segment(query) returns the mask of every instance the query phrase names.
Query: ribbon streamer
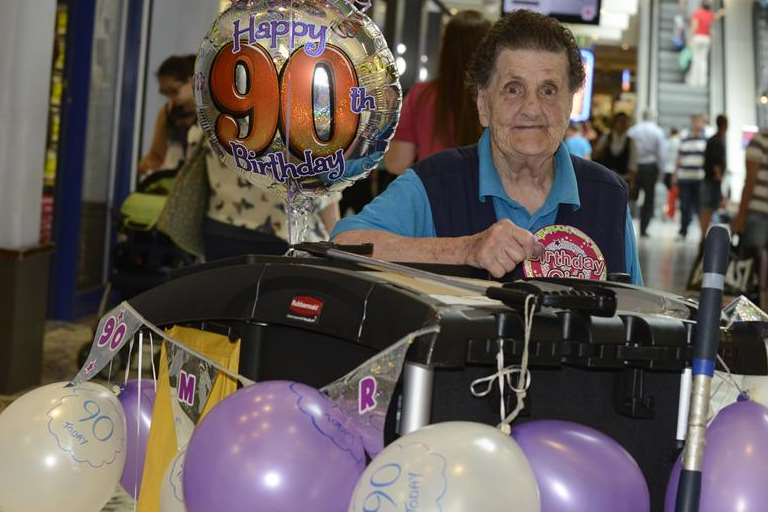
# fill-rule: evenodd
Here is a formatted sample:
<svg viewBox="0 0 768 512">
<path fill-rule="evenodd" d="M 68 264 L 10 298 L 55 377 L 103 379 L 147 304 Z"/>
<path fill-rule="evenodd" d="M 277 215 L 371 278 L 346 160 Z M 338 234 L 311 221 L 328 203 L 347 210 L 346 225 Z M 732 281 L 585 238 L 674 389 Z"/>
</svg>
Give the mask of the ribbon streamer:
<svg viewBox="0 0 768 512">
<path fill-rule="evenodd" d="M 161 329 L 148 321 L 134 308 L 128 302 L 124 301 L 103 317 L 99 324 L 90 353 L 83 366 L 69 384 L 76 385 L 89 380 L 108 364 L 130 339 L 132 349 L 133 337 L 141 328 L 145 327 L 171 344 L 207 363 L 214 368 L 245 386 L 251 385 L 255 382 L 239 374 L 231 371 L 188 347 L 181 342 L 170 337 Z M 105 336 L 105 332 L 109 333 L 117 329 L 105 330 L 105 325 L 110 321 L 114 327 L 116 318 L 120 320 L 118 325 L 123 339 L 117 340 L 112 347 L 112 338 L 105 344 L 99 344 L 101 338 Z"/>
</svg>

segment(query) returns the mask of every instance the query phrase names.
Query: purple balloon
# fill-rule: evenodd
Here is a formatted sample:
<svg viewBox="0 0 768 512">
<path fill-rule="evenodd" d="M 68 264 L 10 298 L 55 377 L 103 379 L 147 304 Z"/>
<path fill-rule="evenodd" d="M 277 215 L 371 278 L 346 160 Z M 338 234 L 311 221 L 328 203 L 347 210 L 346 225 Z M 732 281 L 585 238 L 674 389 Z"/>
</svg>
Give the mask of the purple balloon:
<svg viewBox="0 0 768 512">
<path fill-rule="evenodd" d="M 648 487 L 640 468 L 630 454 L 616 441 L 596 430 L 579 424 L 565 421 L 539 420 L 521 424 L 513 428 L 512 435 L 526 455 L 536 477 L 541 495 L 541 512 L 573 512 L 596 511 L 627 512 L 648 512 L 650 508 L 650 499 Z"/>
<path fill-rule="evenodd" d="M 244 388 L 217 404 L 196 428 L 187 448 L 183 478 L 184 497 L 188 512 L 209 512 L 215 510 L 238 512 L 261 510 L 276 512 L 292 512 L 303 510 L 318 512 L 346 512 L 355 485 L 365 466 L 365 457 L 361 438 L 347 427 L 347 419 L 336 404 L 315 389 L 302 384 L 283 381 L 266 381 Z"/>
<path fill-rule="evenodd" d="M 737 402 L 722 409 L 707 429 L 702 471 L 702 486 L 700 504 L 700 512 L 748 512 L 765 511 L 768 503 L 768 408 L 752 401 Z M 681 465 L 679 457 L 671 474 L 665 500 L 665 512 L 674 512 Z"/>
<path fill-rule="evenodd" d="M 140 489 L 148 438 L 151 424 L 151 420 L 155 397 L 155 389 L 153 381 L 148 379 L 141 379 L 141 404 L 139 404 L 139 380 L 129 380 L 122 389 L 118 398 L 123 407 L 126 420 L 126 432 L 127 442 L 126 461 L 120 482 L 125 491 L 135 499 Z"/>
</svg>

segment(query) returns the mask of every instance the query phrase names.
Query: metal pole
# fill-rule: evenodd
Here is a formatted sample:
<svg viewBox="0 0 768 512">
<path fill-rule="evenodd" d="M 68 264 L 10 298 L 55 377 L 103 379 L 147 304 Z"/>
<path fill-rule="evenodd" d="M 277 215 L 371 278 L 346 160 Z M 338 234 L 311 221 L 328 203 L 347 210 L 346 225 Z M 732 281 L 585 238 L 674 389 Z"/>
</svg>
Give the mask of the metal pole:
<svg viewBox="0 0 768 512">
<path fill-rule="evenodd" d="M 704 246 L 703 278 L 697 320 L 692 367 L 693 379 L 687 437 L 676 500 L 676 512 L 698 512 L 699 508 L 702 478 L 703 457 L 705 444 L 706 424 L 709 412 L 710 388 L 716 365 L 715 360 L 718 348 L 720 335 L 720 311 L 730 246 L 730 233 L 725 225 L 718 224 L 711 227 L 707 234 Z"/>
<path fill-rule="evenodd" d="M 432 396 L 433 390 L 434 371 L 431 367 L 406 361 L 403 374 L 403 395 L 400 424 L 400 434 L 404 435 L 417 430 L 429 424 L 431 417 Z"/>
</svg>

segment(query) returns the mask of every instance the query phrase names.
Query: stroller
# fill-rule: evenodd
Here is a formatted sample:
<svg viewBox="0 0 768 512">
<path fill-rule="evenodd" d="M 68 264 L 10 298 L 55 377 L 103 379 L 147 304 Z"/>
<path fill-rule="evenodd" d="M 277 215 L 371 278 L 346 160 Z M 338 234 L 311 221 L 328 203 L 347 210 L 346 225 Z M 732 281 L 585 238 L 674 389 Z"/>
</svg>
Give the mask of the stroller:
<svg viewBox="0 0 768 512">
<path fill-rule="evenodd" d="M 165 235 L 155 228 L 178 170 L 161 170 L 153 173 L 141 181 L 136 191 L 128 196 L 121 206 L 118 221 L 118 242 L 113 250 L 110 280 L 112 289 L 118 291 L 122 299 L 126 299 L 160 284 L 169 279 L 172 272 L 181 267 L 195 263 L 195 258 L 178 247 Z"/>
<path fill-rule="evenodd" d="M 174 182 L 178 169 L 156 171 L 141 180 L 136 190 L 126 198 L 116 216 L 117 234 L 117 242 L 111 254 L 112 262 L 109 279 L 106 285 L 99 307 L 97 318 L 102 318 L 115 291 L 119 301 L 124 300 L 157 286 L 170 279 L 175 270 L 195 263 L 195 257 L 178 248 L 167 236 L 156 229 L 156 225 Z M 87 357 L 91 346 L 90 341 L 79 350 L 78 359 L 81 366 Z M 127 352 L 124 348 L 116 357 L 115 362 L 118 368 L 124 367 L 127 362 Z"/>
</svg>

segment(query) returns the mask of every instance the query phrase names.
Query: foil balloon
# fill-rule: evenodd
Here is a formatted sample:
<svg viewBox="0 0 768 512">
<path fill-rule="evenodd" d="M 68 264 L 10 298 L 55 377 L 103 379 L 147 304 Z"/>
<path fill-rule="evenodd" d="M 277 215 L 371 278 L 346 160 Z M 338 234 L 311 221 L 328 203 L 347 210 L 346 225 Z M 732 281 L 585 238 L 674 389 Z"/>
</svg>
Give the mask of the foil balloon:
<svg viewBox="0 0 768 512">
<path fill-rule="evenodd" d="M 394 59 L 379 28 L 365 15 L 345 0 L 238 0 L 216 20 L 203 42 L 197 58 L 194 81 L 198 119 L 214 151 L 224 163 L 260 187 L 287 197 L 290 206 L 292 197 L 318 198 L 343 189 L 366 176 L 382 157 L 397 125 L 402 95 Z"/>
</svg>

